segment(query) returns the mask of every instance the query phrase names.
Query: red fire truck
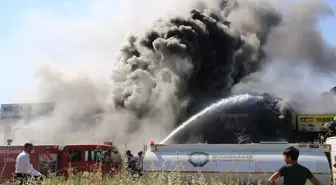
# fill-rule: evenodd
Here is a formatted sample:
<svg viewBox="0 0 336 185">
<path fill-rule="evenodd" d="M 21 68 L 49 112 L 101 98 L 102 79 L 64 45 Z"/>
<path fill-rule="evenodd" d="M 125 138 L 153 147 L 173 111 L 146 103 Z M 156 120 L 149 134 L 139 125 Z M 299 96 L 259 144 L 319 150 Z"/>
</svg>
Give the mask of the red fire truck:
<svg viewBox="0 0 336 185">
<path fill-rule="evenodd" d="M 54 145 L 35 145 L 30 155 L 30 161 L 34 168 L 47 177 L 49 172 L 59 175 L 63 175 L 66 179 L 70 168 L 74 174 L 81 172 L 92 172 L 96 170 L 98 166 L 101 166 L 101 170 L 104 175 L 113 173 L 119 171 L 122 164 L 122 158 L 117 148 L 110 142 L 105 142 L 104 144 L 98 145 L 68 145 L 64 146 Z M 15 171 L 15 163 L 17 155 L 22 152 L 24 146 L 0 146 L 0 183 L 6 181 L 11 180 Z"/>
</svg>

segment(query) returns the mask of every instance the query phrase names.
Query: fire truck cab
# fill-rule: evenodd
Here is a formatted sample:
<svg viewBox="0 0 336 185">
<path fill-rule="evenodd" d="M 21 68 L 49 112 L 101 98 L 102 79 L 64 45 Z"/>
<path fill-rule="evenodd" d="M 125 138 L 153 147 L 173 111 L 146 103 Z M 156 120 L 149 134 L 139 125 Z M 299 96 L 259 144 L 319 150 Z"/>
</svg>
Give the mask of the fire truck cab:
<svg viewBox="0 0 336 185">
<path fill-rule="evenodd" d="M 30 161 L 34 168 L 45 176 L 51 173 L 63 176 L 67 178 L 70 171 L 75 174 L 85 172 L 96 172 L 100 166 L 103 175 L 112 174 L 120 170 L 122 163 L 122 158 L 117 148 L 110 142 L 106 142 L 103 144 L 81 145 L 68 145 L 64 146 L 54 145 L 35 145 L 30 155 Z M 6 181 L 11 180 L 15 172 L 15 163 L 17 155 L 22 152 L 24 146 L 0 146 L 0 169 L 3 173 L 0 177 L 0 183 Z"/>
<path fill-rule="evenodd" d="M 105 144 L 103 145 L 69 145 L 65 146 L 62 150 L 59 151 L 62 152 L 58 155 L 59 159 L 58 158 L 59 164 L 57 164 L 63 168 L 59 169 L 63 176 L 67 177 L 69 169 L 75 174 L 82 172 L 94 172 L 98 170 L 98 164 L 102 168 L 100 169 L 103 174 L 108 174 L 113 173 L 119 170 L 121 166 L 122 161 L 121 160 L 121 155 L 115 146 L 111 144 Z"/>
</svg>

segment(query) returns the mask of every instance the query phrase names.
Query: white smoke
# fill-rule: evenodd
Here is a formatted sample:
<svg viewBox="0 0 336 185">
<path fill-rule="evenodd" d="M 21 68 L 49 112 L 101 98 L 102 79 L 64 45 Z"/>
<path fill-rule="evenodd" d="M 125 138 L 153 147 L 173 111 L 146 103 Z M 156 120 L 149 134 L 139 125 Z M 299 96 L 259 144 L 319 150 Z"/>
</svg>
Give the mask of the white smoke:
<svg viewBox="0 0 336 185">
<path fill-rule="evenodd" d="M 56 102 L 56 110 L 51 114 L 30 120 L 24 127 L 22 122 L 13 125 L 12 129 L 19 128 L 15 133 L 14 144 L 21 144 L 26 141 L 32 141 L 37 144 L 48 143 L 58 144 L 77 143 L 88 143 L 101 142 L 105 140 L 111 140 L 117 144 L 128 143 L 129 148 L 136 146 L 140 150 L 143 144 L 148 143 L 150 139 L 159 139 L 168 133 L 153 120 L 144 120 L 144 125 L 148 125 L 129 138 L 126 126 L 136 118 L 127 112 L 113 110 L 113 107 L 108 107 L 108 103 L 111 98 L 111 91 L 113 87 L 110 81 L 110 76 L 117 55 L 127 36 L 131 33 L 143 32 L 146 28 L 152 25 L 153 21 L 168 14 L 176 15 L 186 13 L 182 9 L 189 9 L 188 1 L 156 1 L 144 0 L 140 1 L 132 0 L 114 1 L 102 0 L 92 2 L 89 11 L 83 15 L 78 16 L 75 7 L 68 6 L 63 15 L 34 11 L 25 16 L 19 36 L 30 52 L 25 62 L 32 62 L 38 85 L 37 89 L 28 89 L 13 97 L 11 103 L 36 102 Z M 113 113 L 99 115 L 95 113 L 92 119 L 92 112 L 102 109 Z M 169 116 L 166 111 L 167 118 L 158 117 L 156 121 L 163 119 L 170 120 Z M 99 122 L 95 127 L 89 127 L 95 122 Z M 82 120 L 72 120 L 77 118 Z"/>
</svg>

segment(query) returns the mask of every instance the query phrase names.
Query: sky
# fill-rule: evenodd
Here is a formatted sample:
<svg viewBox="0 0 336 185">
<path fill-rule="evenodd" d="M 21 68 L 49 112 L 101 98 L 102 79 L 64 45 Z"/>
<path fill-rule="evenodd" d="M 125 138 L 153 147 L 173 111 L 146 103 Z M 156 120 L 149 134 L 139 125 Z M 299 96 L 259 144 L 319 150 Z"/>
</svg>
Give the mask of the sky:
<svg viewBox="0 0 336 185">
<path fill-rule="evenodd" d="M 74 0 L 70 1 L 64 0 L 51 1 L 39 0 L 32 0 L 28 1 L 18 0 L 0 0 L 0 57 L 0 83 L 2 87 L 0 91 L 0 103 L 8 103 L 13 95 L 18 93 L 27 89 L 31 89 L 36 87 L 36 80 L 31 65 L 32 54 L 28 45 L 32 43 L 29 41 L 29 33 L 25 33 L 23 29 L 29 20 L 26 16 L 30 16 L 32 14 L 37 12 L 43 14 L 52 14 L 64 16 L 67 16 L 67 12 L 72 8 L 71 5 L 77 6 L 74 9 L 76 10 L 77 16 L 85 16 L 88 12 L 90 5 L 90 0 Z"/>
<path fill-rule="evenodd" d="M 124 8 L 129 6 L 121 6 L 122 0 L 39 0 L 0 0 L 0 82 L 1 86 L 0 93 L 0 103 L 12 103 L 17 96 L 23 96 L 31 90 L 36 88 L 38 81 L 35 75 L 34 67 L 39 60 L 57 61 L 64 65 L 75 65 L 80 66 L 81 71 L 85 72 L 89 71 L 95 74 L 108 74 L 112 64 L 112 61 L 115 57 L 115 52 L 121 47 L 117 45 L 112 44 L 122 41 L 129 27 L 134 29 L 140 25 L 141 19 L 130 14 L 137 5 L 132 5 L 129 11 Z M 320 26 L 324 37 L 331 44 L 336 46 L 336 17 L 329 17 L 328 19 L 321 21 Z M 326 0 L 335 13 L 336 11 L 336 0 Z M 142 20 L 149 22 L 154 19 L 143 14 Z M 122 28 L 117 25 L 124 24 Z M 96 61 L 94 63 L 86 61 Z M 142 6 L 146 6 L 143 2 Z"/>
</svg>

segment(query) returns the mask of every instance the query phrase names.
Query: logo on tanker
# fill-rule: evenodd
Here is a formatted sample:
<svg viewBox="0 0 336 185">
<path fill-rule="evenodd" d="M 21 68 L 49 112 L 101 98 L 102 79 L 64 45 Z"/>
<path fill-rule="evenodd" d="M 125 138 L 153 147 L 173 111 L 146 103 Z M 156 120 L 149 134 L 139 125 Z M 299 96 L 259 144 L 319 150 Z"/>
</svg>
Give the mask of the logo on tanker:
<svg viewBox="0 0 336 185">
<path fill-rule="evenodd" d="M 209 155 L 207 153 L 201 152 L 194 152 L 190 154 L 189 155 L 188 162 L 194 167 L 204 167 L 209 161 Z"/>
</svg>

